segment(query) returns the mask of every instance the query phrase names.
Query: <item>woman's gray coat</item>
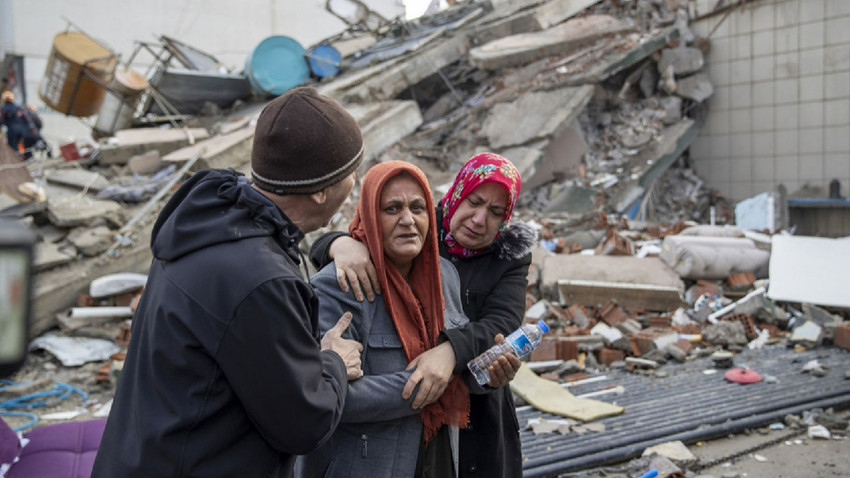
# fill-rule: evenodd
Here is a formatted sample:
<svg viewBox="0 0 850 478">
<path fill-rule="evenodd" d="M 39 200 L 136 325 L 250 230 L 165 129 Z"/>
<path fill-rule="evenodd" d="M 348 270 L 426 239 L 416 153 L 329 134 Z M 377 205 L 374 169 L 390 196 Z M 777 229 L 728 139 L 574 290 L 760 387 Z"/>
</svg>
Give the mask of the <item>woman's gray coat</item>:
<svg viewBox="0 0 850 478">
<path fill-rule="evenodd" d="M 353 318 L 346 336 L 362 343 L 364 347 L 362 354 L 363 378 L 350 382 L 340 425 L 326 444 L 308 455 L 299 457 L 296 462 L 295 476 L 304 478 L 325 477 L 347 477 L 394 478 L 413 477 L 416 467 L 423 425 L 412 405 L 417 389 L 407 401 L 402 399 L 402 390 L 412 371 L 404 371 L 408 363 L 400 338 L 380 296 L 373 302 L 358 302 L 351 292 L 344 293 L 340 290 L 336 276 L 335 265 L 332 261 L 310 280 L 319 298 L 319 326 L 321 335 L 333 327 L 345 311 L 351 311 Z M 440 258 L 442 289 L 446 304 L 445 320 L 447 329 L 461 326 L 469 322 L 463 313 L 460 296 L 460 281 L 455 267 L 448 261 Z M 453 458 L 457 475 L 458 429 L 451 427 Z M 466 384 L 474 383 L 467 372 Z"/>
</svg>

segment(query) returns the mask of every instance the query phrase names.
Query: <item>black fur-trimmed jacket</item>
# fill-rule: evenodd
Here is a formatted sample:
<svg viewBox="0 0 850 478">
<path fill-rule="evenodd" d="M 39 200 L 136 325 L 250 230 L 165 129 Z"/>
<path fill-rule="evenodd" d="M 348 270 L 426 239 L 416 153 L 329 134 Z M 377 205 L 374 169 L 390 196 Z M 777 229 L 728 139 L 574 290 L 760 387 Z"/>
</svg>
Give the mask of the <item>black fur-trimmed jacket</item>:
<svg viewBox="0 0 850 478">
<path fill-rule="evenodd" d="M 450 341 L 456 356 L 456 373 L 467 372 L 467 362 L 493 345 L 494 336 L 499 333 L 506 335 L 519 327 L 524 316 L 528 269 L 531 262 L 531 252 L 536 242 L 536 233 L 525 224 L 513 224 L 503 231 L 492 245 L 476 256 L 465 258 L 448 255 L 443 239 L 446 233 L 442 226 L 442 210 L 437 206 L 437 221 L 441 256 L 451 261 L 458 270 L 461 284 L 462 308 L 471 322 L 464 327 L 444 331 L 442 337 Z M 471 396 L 470 427 L 460 430 L 460 477 L 507 477 L 518 478 L 522 476 L 522 460 L 518 424 L 511 392 L 507 386 L 488 394 Z M 334 232 L 326 234 L 316 241 L 310 251 L 310 258 L 318 268 L 330 261 L 327 255 L 331 242 L 344 233 Z"/>
</svg>

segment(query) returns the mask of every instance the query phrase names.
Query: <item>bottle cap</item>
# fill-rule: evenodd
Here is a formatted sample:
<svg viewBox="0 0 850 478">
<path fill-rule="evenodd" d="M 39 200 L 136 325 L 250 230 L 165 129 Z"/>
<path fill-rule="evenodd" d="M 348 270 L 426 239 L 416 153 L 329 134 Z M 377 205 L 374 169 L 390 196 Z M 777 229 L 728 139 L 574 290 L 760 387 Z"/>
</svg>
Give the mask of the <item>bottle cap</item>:
<svg viewBox="0 0 850 478">
<path fill-rule="evenodd" d="M 547 323 L 542 319 L 540 319 L 537 323 L 538 327 L 544 332 L 542 333 L 547 333 L 551 330 L 550 329 Z"/>
</svg>

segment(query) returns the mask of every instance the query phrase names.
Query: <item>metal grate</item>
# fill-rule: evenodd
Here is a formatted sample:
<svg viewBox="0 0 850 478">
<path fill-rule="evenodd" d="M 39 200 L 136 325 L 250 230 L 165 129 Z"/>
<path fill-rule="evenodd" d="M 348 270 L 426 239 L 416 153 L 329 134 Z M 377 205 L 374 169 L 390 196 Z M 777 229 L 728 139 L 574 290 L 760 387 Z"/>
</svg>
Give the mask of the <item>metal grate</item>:
<svg viewBox="0 0 850 478">
<path fill-rule="evenodd" d="M 641 454 L 646 447 L 673 440 L 691 443 L 716 437 L 781 420 L 785 415 L 815 408 L 850 406 L 850 380 L 845 379 L 845 373 L 850 367 L 850 352 L 834 347 L 824 347 L 799 353 L 784 346 L 774 345 L 758 350 L 747 350 L 735 356 L 735 367 L 746 366 L 763 375 L 776 377 L 779 382 L 744 385 L 728 382 L 723 377 L 723 369 L 709 376 L 702 372 L 714 367 L 709 357 L 682 364 L 668 364 L 659 369 L 669 375 L 665 377 L 651 377 L 614 369 L 605 375 L 609 378 L 569 388 L 574 395 L 581 395 L 615 385 L 625 386 L 625 393 L 621 395 L 605 395 L 594 398 L 626 407 L 623 415 L 597 420 L 606 426 L 605 432 L 561 435 L 557 433 L 534 435 L 529 429 L 521 432 L 524 477 L 544 477 L 628 460 Z M 562 418 L 528 407 L 518 407 L 517 412 L 521 428 L 532 418 L 555 419 Z M 816 359 L 829 370 L 826 376 L 818 377 L 802 372 L 804 363 Z"/>
</svg>

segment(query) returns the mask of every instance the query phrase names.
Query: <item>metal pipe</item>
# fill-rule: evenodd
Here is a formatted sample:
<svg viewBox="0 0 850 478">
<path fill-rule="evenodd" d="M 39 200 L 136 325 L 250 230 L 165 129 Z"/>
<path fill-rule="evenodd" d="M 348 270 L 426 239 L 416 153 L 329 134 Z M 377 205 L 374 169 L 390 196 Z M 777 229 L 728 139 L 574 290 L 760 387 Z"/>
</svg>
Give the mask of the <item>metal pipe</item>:
<svg viewBox="0 0 850 478">
<path fill-rule="evenodd" d="M 93 318 L 120 317 L 131 317 L 133 314 L 133 310 L 128 306 L 108 306 L 96 307 L 75 307 L 71 308 L 67 315 L 68 318 L 78 319 Z"/>
</svg>

